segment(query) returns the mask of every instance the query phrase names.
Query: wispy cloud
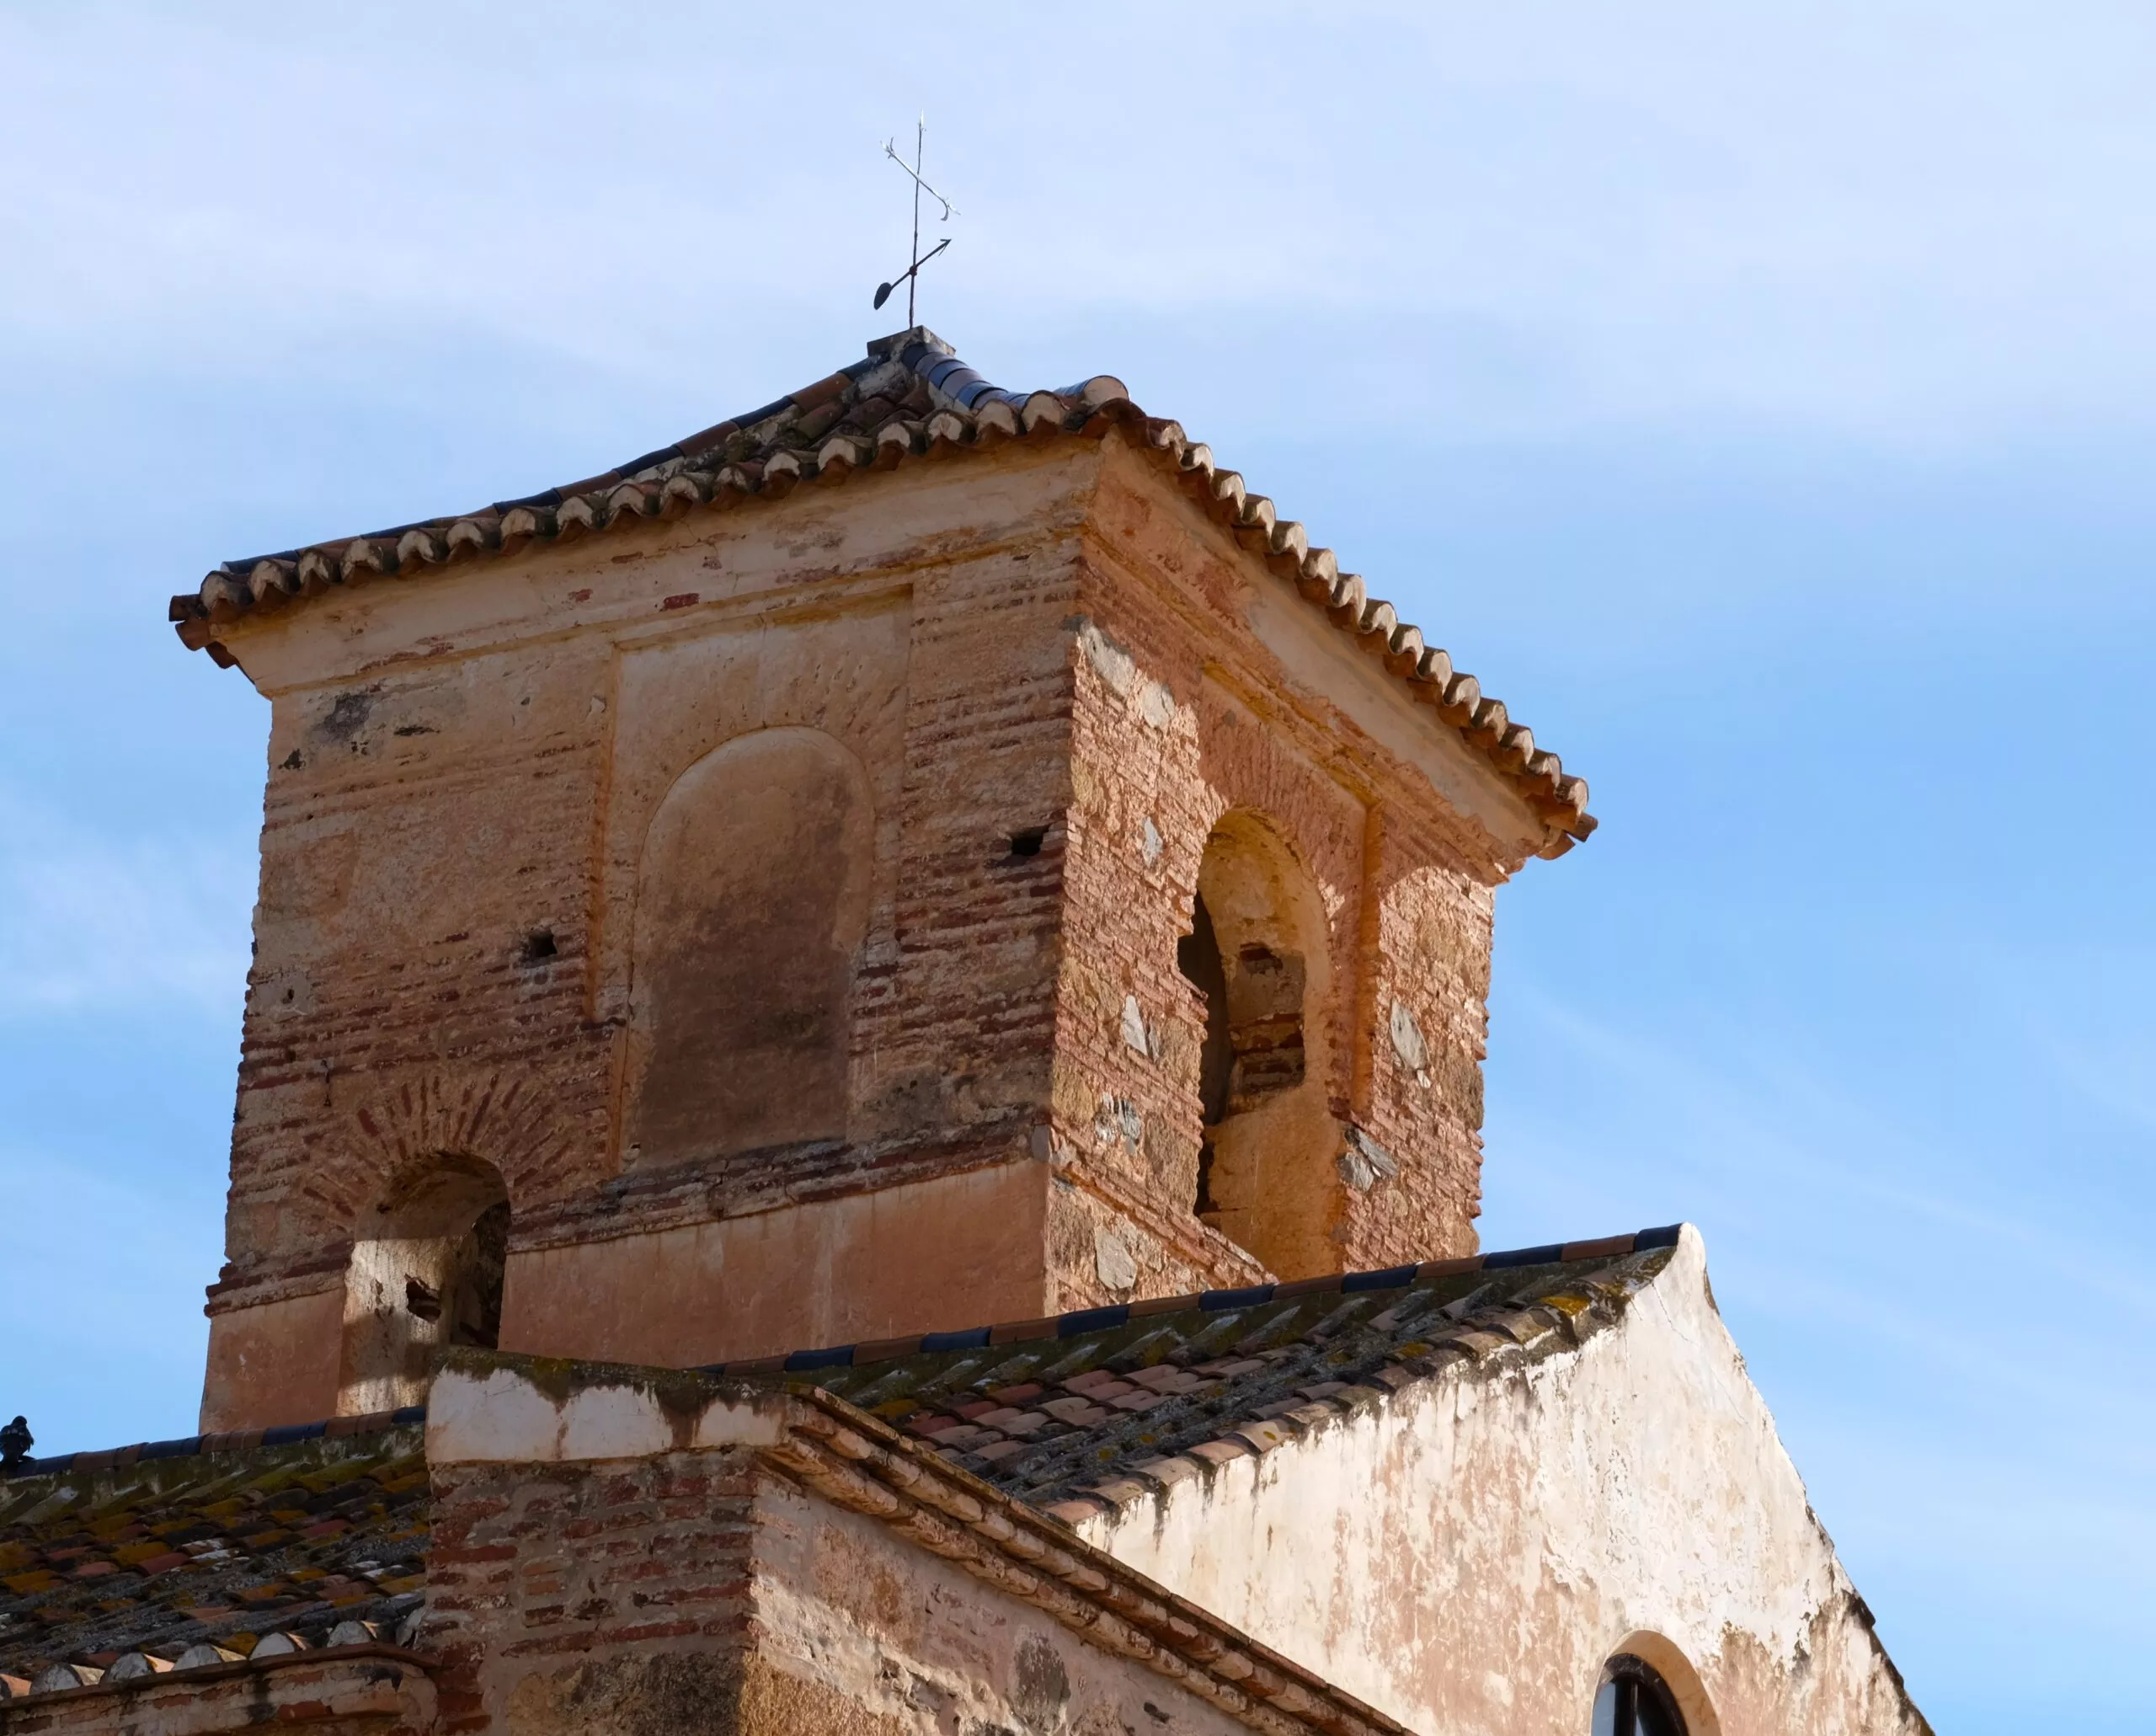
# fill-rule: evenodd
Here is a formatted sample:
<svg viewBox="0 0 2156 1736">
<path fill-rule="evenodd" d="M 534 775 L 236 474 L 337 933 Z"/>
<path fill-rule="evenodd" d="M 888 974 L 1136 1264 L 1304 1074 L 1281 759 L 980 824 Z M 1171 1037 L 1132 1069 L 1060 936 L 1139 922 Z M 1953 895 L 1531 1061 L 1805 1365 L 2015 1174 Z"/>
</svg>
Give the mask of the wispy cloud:
<svg viewBox="0 0 2156 1736">
<path fill-rule="evenodd" d="M 1942 1710 L 1968 1654 L 2053 1624 L 2061 1607 L 2086 1605 L 2104 1645 L 2123 1642 L 2156 1619 L 2156 1579 L 2147 1566 L 2156 1513 L 2156 1369 L 2137 1325 L 2156 1306 L 2131 1195 L 2093 1230 L 2049 1189 L 2013 1130 L 1993 1136 L 2023 1161 L 1987 1176 L 1982 1096 L 1952 1089 L 1939 1061 L 1888 1077 L 1882 1098 L 1833 1066 L 1830 1024 L 1724 1017 L 1710 1007 L 1671 1006 L 1635 987 L 1620 1014 L 1607 992 L 1560 993 L 1514 976 L 1505 990 L 1506 1049 L 1534 1057 L 1535 1082 L 1516 1079 L 1494 1093 L 1487 1179 L 1502 1243 L 1639 1222 L 1641 1200 L 1706 1224 L 1717 1295 L 1813 1497 L 1926 1701 Z M 2088 1128 L 2063 1116 L 2054 1136 L 2063 1145 L 2087 1137 Z M 2109 1678 L 2091 1661 L 2079 1693 Z"/>
<path fill-rule="evenodd" d="M 2148 820 L 2119 788 L 2149 715 L 2141 668 L 2151 524 L 2134 466 L 2156 398 L 2156 133 L 2145 91 L 2156 26 L 2148 0 L 1850 0 L 1242 7 L 1232 33 L 1194 8 L 918 7 L 911 61 L 801 13 L 675 8 L 662 55 L 561 1 L 342 8 L 88 0 L 0 11 L 0 437 L 23 499 L 100 505 L 0 526 L 0 580 L 38 590 L 45 628 L 3 653 L 0 1065 L 15 1068 L 0 1185 L 54 1226 L 23 1263 L 31 1290 L 94 1299 L 25 1317 L 7 1381 L 81 1446 L 181 1431 L 201 1361 L 198 1285 L 211 1273 L 230 1054 L 246 957 L 263 718 L 238 676 L 180 667 L 156 614 L 213 558 L 494 499 L 594 469 L 824 374 L 889 324 L 866 303 L 905 244 L 904 191 L 875 142 L 927 107 L 931 151 L 966 211 L 923 314 L 1006 384 L 1053 383 L 1104 366 L 1237 462 L 1535 720 L 1595 782 L 1605 835 L 1505 893 L 1489 1105 L 1490 1246 L 1691 1217 L 1707 1227 L 1718 1293 L 1796 1456 L 1926 1702 L 1968 1683 L 1960 1728 L 2128 1727 L 2089 1708 L 2145 1691 L 2128 1634 L 2151 1610 L 2149 1270 Z M 215 789 L 170 775 L 174 740 L 235 776 Z M 471 77 L 411 77 L 413 41 Z M 2032 955 L 2070 932 L 2089 955 Z"/>
<path fill-rule="evenodd" d="M 2156 1025 L 2148 1019 L 2144 989 L 2154 961 L 2137 948 L 2119 948 L 2102 959 L 2079 959 L 2040 1006 L 2031 1006 L 2025 1025 L 2032 1050 L 2049 1062 L 2060 1081 L 2087 1100 L 2143 1132 L 2156 1132 Z M 2084 987 L 2090 975 L 2097 972 L 2131 982 L 2131 994 L 2091 999 Z"/>
<path fill-rule="evenodd" d="M 174 1005 L 221 1012 L 234 1012 L 245 978 L 255 872 L 252 853 L 224 843 L 175 836 L 100 836 L 69 825 L 0 791 L 0 901 L 9 912 L 11 943 L 0 957 L 0 1018 L 22 1018 L 45 1012 L 143 1009 Z"/>
<path fill-rule="evenodd" d="M 911 83 L 882 56 L 833 55 L 827 33 L 681 8 L 663 56 L 583 29 L 580 14 L 504 31 L 499 10 L 383 5 L 334 16 L 241 4 L 188 12 L 101 5 L 0 20 L 12 95 L 1 133 L 0 234 L 18 261 L 0 296 L 14 329 L 141 365 L 279 366 L 328 334 L 475 325 L 631 372 L 680 371 L 739 349 L 713 336 L 753 329 L 761 349 L 796 342 L 768 318 L 778 282 L 802 331 L 856 334 L 905 235 L 902 201 L 872 142 L 925 103 L 967 216 L 931 304 L 955 337 L 1032 345 L 1108 316 L 1124 329 L 1166 322 L 1157 365 L 1254 372 L 1283 400 L 1364 369 L 1411 419 L 1516 418 L 1520 370 L 1477 371 L 1476 359 L 1508 350 L 1536 380 L 1536 414 L 1565 421 L 1723 413 L 1943 434 L 2001 418 L 2144 414 L 2156 366 L 2143 307 L 2156 270 L 2147 226 L 2119 221 L 2156 168 L 2137 77 L 2152 43 L 2146 8 L 2111 0 L 2058 0 L 2035 29 L 2004 6 L 1913 1 L 1836 19 L 1808 0 L 1763 0 L 1737 10 L 1666 1 L 1619 9 L 1365 7 L 1330 29 L 1302 8 L 1247 8 L 1230 43 L 1200 13 L 1146 15 L 1111 7 L 1060 16 L 928 5 L 913 28 L 945 46 Z M 1326 335 L 1324 377 L 1248 364 L 1251 324 Z M 1069 129 L 1037 126 L 1045 65 L 1059 86 L 1149 124 Z M 485 65 L 483 79 L 429 83 L 401 77 L 421 26 L 442 63 Z M 360 87 L 373 93 L 366 129 L 312 125 Z M 798 127 L 798 93 L 812 86 L 831 126 Z M 1435 369 L 1453 390 L 1400 393 L 1401 375 Z M 938 106 L 945 69 L 966 66 L 963 101 Z M 616 244 L 590 244 L 597 213 L 619 214 Z M 1293 68 L 1292 102 L 1250 99 Z"/>
<path fill-rule="evenodd" d="M 2144 1438 L 2156 1425 L 2156 1398 L 2142 1385 L 2102 1378 L 2115 1350 L 2106 1338 L 2059 1340 L 2057 1318 L 2140 1319 L 2156 1311 L 2156 1285 L 2122 1239 L 2111 1249 L 2033 1205 L 2025 1174 L 2016 1192 L 1988 1187 L 1943 1127 L 1926 1134 L 1908 1125 L 1908 1108 L 1870 1103 L 1806 1057 L 1816 1038 L 1802 1027 L 1739 1035 L 1641 1014 L 1621 1028 L 1556 996 L 1515 983 L 1508 1004 L 1534 1029 L 1513 1034 L 1577 1080 L 1582 1116 L 1546 1106 L 1508 1120 L 1492 1151 L 1492 1174 L 1502 1191 L 1523 1168 L 1542 1172 L 1545 1197 L 1567 1195 L 1585 1175 L 1616 1200 L 1647 1186 L 1684 1197 L 1686 1215 L 1710 1218 L 1726 1229 L 1741 1287 L 1732 1296 L 1750 1320 L 1790 1324 L 1815 1342 L 1864 1342 L 1873 1353 L 1991 1405 L 2004 1392 L 2016 1393 L 2031 1417 L 2076 1418 L 2089 1443 Z M 2044 1297 L 2042 1308 L 2000 1310 L 1979 1332 L 1941 1328 L 1940 1285 L 1966 1289 L 1976 1271 L 2005 1275 L 2015 1295 Z"/>
</svg>

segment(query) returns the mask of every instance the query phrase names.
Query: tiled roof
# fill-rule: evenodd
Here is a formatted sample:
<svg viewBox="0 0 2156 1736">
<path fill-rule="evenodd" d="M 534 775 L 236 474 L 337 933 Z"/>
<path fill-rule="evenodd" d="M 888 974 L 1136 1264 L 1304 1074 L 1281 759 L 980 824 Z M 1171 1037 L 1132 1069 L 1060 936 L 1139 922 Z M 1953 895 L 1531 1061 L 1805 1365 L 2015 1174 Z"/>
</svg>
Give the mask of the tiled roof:
<svg viewBox="0 0 2156 1736">
<path fill-rule="evenodd" d="M 0 1480 L 0 1679 L 5 1695 L 61 1686 L 179 1668 L 215 1667 L 253 1653 L 397 1640 L 419 1605 L 428 1537 L 427 1476 L 419 1413 L 408 1411 L 295 1429 L 217 1436 L 33 1461 Z"/>
<path fill-rule="evenodd" d="M 237 617 L 391 574 L 406 579 L 440 567 L 637 522 L 782 497 L 803 483 L 839 483 L 861 469 L 887 469 L 911 460 L 989 448 L 1007 440 L 1101 436 L 1118 426 L 1281 578 L 1377 656 L 1423 702 L 1500 769 L 1555 834 L 1550 855 L 1593 831 L 1585 780 L 1565 773 L 1556 755 L 1538 746 L 1530 732 L 1385 602 L 1369 596 L 1361 576 L 1340 572 L 1330 549 L 1311 547 L 1308 534 L 1172 422 L 1147 416 L 1114 377 L 1102 375 L 1055 392 L 1012 393 L 992 385 L 924 328 L 873 341 L 863 360 L 796 393 L 596 476 L 469 512 L 221 564 L 194 592 L 173 598 L 170 614 L 184 641 L 229 663 L 216 629 Z"/>
<path fill-rule="evenodd" d="M 768 1377 L 823 1390 L 932 1447 L 941 1456 L 1050 1514 L 1072 1521 L 1201 1472 L 1207 1465 L 1262 1452 L 1453 1365 L 1531 1359 L 1571 1349 L 1618 1317 L 1633 1294 L 1666 1264 L 1679 1233 L 1673 1227 L 1591 1241 L 1089 1310 L 1041 1320 L 717 1365 L 711 1372 Z"/>
<path fill-rule="evenodd" d="M 1668 1261 L 1679 1236 L 1673 1227 L 1588 1241 L 1086 1310 L 1048 1318 L 718 1365 L 705 1372 L 809 1390 L 867 1429 L 887 1428 L 1048 1516 L 1072 1524 L 1233 1459 L 1261 1453 L 1456 1365 L 1497 1367 L 1570 1350 L 1610 1324 Z M 30 1461 L 0 1481 L 0 1698 L 306 1648 L 408 1640 L 421 1604 L 430 1527 L 421 1410 Z"/>
</svg>

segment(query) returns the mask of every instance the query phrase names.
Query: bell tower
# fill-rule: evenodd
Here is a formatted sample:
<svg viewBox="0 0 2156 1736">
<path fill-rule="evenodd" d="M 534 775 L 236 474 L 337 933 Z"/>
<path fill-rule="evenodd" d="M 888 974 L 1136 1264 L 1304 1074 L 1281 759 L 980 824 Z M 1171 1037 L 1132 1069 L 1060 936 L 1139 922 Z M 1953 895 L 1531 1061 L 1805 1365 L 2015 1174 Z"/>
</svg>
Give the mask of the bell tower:
<svg viewBox="0 0 2156 1736">
<path fill-rule="evenodd" d="M 450 1343 L 681 1366 L 1470 1251 L 1479 1193 L 1481 1076 L 1494 889 L 1531 857 L 1558 855 L 1591 830 L 1584 784 L 1266 500 L 1105 375 L 1055 393 L 1001 391 L 916 329 L 806 389 L 593 478 L 467 513 L 222 566 L 173 605 L 179 633 L 272 700 L 260 887 L 202 1426 L 253 1427 L 413 1402 Z"/>
</svg>

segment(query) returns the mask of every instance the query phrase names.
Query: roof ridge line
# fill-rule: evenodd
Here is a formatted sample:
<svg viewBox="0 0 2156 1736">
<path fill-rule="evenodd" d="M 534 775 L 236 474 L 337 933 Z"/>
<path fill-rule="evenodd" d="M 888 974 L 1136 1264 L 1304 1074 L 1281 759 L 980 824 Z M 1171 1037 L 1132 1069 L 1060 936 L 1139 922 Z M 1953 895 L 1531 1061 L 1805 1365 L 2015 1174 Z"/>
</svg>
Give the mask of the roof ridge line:
<svg viewBox="0 0 2156 1736">
<path fill-rule="evenodd" d="M 1293 521 L 1172 420 L 1147 415 L 1118 377 L 1096 374 L 1075 387 L 1022 393 L 995 386 L 930 329 L 919 326 L 870 342 L 863 359 L 782 398 L 582 480 L 451 515 L 220 564 L 190 592 L 172 597 L 167 612 L 183 642 L 225 667 L 237 662 L 216 629 L 251 612 L 288 606 L 330 590 L 493 556 L 643 521 L 782 498 L 805 482 L 841 483 L 857 473 L 1018 440 L 1071 436 L 1100 440 L 1116 426 L 1234 540 L 1356 640 L 1513 786 L 1546 835 L 1534 855 L 1555 858 L 1594 831 L 1588 784 L 1422 634 Z M 895 378 L 910 378 L 909 390 L 887 397 Z M 883 385 L 864 397 L 863 382 L 878 377 Z"/>
<path fill-rule="evenodd" d="M 1678 1223 L 1613 1237 L 1489 1253 L 1368 1271 L 1200 1292 L 1072 1311 L 1032 1320 L 997 1322 L 957 1331 L 932 1333 L 696 1365 L 691 1372 L 728 1376 L 805 1372 L 895 1360 L 918 1354 L 931 1354 L 1072 1337 L 1118 1327 L 1151 1316 L 1193 1311 L 1222 1311 L 1262 1305 L 1277 1299 L 1399 1288 L 1428 1279 L 1475 1272 L 1608 1258 L 1678 1245 L 1682 1226 Z"/>
<path fill-rule="evenodd" d="M 1397 1288 L 1441 1276 L 1610 1258 L 1677 1246 L 1683 1226 L 1674 1224 L 1610 1237 L 1486 1253 L 1370 1270 L 1181 1295 L 1071 1311 L 1031 1320 L 1001 1322 L 953 1332 L 931 1333 L 691 1366 L 685 1372 L 724 1376 L 808 1372 L 949 1352 L 1074 1337 L 1158 1315 L 1193 1311 L 1219 1312 L 1257 1306 L 1276 1300 L 1334 1293 L 1350 1294 Z M 128 1467 L 141 1462 L 279 1446 L 381 1432 L 424 1424 L 428 1408 L 424 1403 L 384 1411 L 249 1429 L 206 1432 L 189 1437 L 26 1459 L 0 1471 L 0 1479 Z"/>
<path fill-rule="evenodd" d="M 339 1439 L 419 1424 L 426 1420 L 424 1404 L 301 1424 L 239 1430 L 207 1432 L 193 1436 L 102 1450 L 93 1450 L 21 1461 L 0 1472 L 0 1479 L 128 1467 L 141 1462 L 292 1445 L 318 1439 Z"/>
</svg>

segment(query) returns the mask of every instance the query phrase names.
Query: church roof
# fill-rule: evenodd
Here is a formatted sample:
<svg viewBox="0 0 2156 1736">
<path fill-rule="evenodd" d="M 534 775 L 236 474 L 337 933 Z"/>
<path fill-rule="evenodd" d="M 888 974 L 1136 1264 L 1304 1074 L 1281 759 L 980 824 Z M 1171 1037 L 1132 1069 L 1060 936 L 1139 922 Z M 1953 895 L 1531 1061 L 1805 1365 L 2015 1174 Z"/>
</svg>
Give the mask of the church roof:
<svg viewBox="0 0 2156 1736">
<path fill-rule="evenodd" d="M 1495 1368 L 1567 1352 L 1610 1325 L 1668 1260 L 1679 1233 L 1671 1229 L 1069 1312 L 1054 1317 L 718 1365 L 699 1373 L 813 1392 L 866 1429 L 887 1428 L 1020 1502 L 1069 1524 L 1150 1494 L 1234 1458 L 1258 1455 L 1456 1366 Z M 46 1458 L 17 1467 L 0 1486 L 0 1696 L 135 1669 L 213 1667 L 270 1649 L 397 1642 L 413 1630 L 423 1598 L 430 1523 L 422 1410 Z"/>
<path fill-rule="evenodd" d="M 0 1481 L 0 1675 L 18 1694 L 56 1664 L 102 1673 L 131 1653 L 146 1653 L 152 1671 L 196 1652 L 189 1664 L 211 1667 L 250 1653 L 275 1633 L 311 1647 L 393 1641 L 419 1603 L 428 1532 L 423 1413 L 416 1410 L 295 1428 L 198 1438 L 31 1461 Z"/>
<path fill-rule="evenodd" d="M 888 469 L 910 460 L 990 448 L 1008 439 L 1101 438 L 1115 425 L 1171 474 L 1250 551 L 1374 655 L 1423 702 L 1496 766 L 1556 835 L 1551 855 L 1594 830 L 1586 784 L 1436 647 L 1308 537 L 1175 422 L 1147 416 L 1117 378 L 1104 374 L 1056 391 L 1012 392 L 994 386 L 923 327 L 872 342 L 864 358 L 810 386 L 595 476 L 470 511 L 221 564 L 194 591 L 173 598 L 169 613 L 184 643 L 231 662 L 216 629 L 240 617 L 388 575 L 408 579 L 456 564 L 643 521 L 782 497 L 803 483 L 840 483 L 862 469 Z"/>
<path fill-rule="evenodd" d="M 771 1376 L 824 1390 L 893 1426 L 1006 1493 L 1071 1522 L 1194 1476 L 1227 1460 L 1261 1453 L 1456 1365 L 1535 1359 L 1570 1350 L 1617 1319 L 1631 1296 L 1668 1263 L 1679 1233 L 1676 1226 L 1608 1238 L 1076 1311 L 1049 1319 L 718 1365 L 708 1373 Z"/>
</svg>

